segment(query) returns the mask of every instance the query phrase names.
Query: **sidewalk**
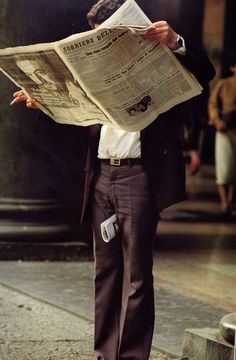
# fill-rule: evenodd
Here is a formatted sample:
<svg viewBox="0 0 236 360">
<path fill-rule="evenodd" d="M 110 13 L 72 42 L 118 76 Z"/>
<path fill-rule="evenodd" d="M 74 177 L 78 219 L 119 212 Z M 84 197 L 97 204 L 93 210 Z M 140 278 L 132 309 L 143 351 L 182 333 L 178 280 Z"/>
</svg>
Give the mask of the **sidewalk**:
<svg viewBox="0 0 236 360">
<path fill-rule="evenodd" d="M 1 323 L 0 328 L 1 360 L 64 360 L 75 359 L 90 360 L 94 359 L 92 351 L 93 345 L 93 262 L 18 262 L 0 262 L 0 315 Z M 170 288 L 166 288 L 162 277 L 160 281 L 162 286 L 155 286 L 156 308 L 156 326 L 153 343 L 154 347 L 150 360 L 180 359 L 182 350 L 183 332 L 188 327 L 217 327 L 219 319 L 228 313 L 226 310 L 179 293 Z M 171 356 L 165 356 L 168 352 Z"/>
<path fill-rule="evenodd" d="M 0 330 L 0 360 L 7 360 L 74 360 L 96 360 L 93 351 L 93 322 L 78 315 L 64 308 L 48 302 L 47 300 L 39 300 L 35 297 L 24 294 L 23 292 L 6 286 L 0 285 L 0 317 L 1 321 Z M 173 358 L 153 348 L 151 355 L 150 360 L 168 360 Z"/>
<path fill-rule="evenodd" d="M 93 359 L 92 344 L 92 339 L 93 325 L 89 322 L 55 306 L 49 305 L 25 295 L 18 291 L 15 291 L 6 287 L 0 286 L 0 316 L 1 320 L 0 331 L 0 360 L 32 360 L 77 359 L 86 360 Z"/>
</svg>

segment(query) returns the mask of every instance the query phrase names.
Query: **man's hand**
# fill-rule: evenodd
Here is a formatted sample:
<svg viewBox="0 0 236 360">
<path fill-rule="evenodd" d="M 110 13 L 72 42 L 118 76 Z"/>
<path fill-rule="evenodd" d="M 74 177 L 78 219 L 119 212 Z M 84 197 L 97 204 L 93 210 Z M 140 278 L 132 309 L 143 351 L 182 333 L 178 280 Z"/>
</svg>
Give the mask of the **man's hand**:
<svg viewBox="0 0 236 360">
<path fill-rule="evenodd" d="M 21 102 L 25 102 L 27 107 L 30 108 L 34 109 L 38 109 L 37 103 L 36 100 L 35 100 L 31 98 L 26 96 L 23 91 L 18 91 L 14 93 L 13 96 L 16 99 L 16 103 Z"/>
<path fill-rule="evenodd" d="M 159 21 L 154 23 L 148 28 L 150 28 L 144 36 L 145 39 L 154 40 L 161 43 L 161 44 L 165 45 L 171 49 L 175 49 L 177 44 L 178 35 L 170 26 L 166 21 Z"/>
</svg>

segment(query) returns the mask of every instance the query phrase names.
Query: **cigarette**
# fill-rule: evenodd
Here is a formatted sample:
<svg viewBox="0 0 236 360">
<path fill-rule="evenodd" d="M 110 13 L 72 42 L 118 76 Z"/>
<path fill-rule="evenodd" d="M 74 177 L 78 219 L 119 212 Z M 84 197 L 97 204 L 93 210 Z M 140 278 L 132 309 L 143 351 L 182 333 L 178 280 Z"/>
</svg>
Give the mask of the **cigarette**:
<svg viewBox="0 0 236 360">
<path fill-rule="evenodd" d="M 10 102 L 10 106 L 17 102 L 17 98 L 15 98 Z"/>
</svg>

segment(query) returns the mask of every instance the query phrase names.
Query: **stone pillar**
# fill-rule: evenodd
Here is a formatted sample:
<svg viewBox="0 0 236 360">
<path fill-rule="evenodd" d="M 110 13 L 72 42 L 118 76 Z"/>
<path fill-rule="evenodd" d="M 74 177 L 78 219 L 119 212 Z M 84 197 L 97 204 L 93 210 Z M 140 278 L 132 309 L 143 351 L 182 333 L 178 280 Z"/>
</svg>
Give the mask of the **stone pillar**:
<svg viewBox="0 0 236 360">
<path fill-rule="evenodd" d="M 87 129 L 73 126 L 60 125 L 45 116 L 39 116 L 39 112 L 27 109 L 23 104 L 9 106 L 13 92 L 18 89 L 1 72 L 0 77 L 1 98 L 0 102 L 0 241 L 50 241 L 87 241 L 82 237 L 79 222 L 82 198 L 81 190 L 84 182 L 84 165 L 83 158 L 87 137 Z M 88 29 L 85 14 L 93 1 L 86 1 L 82 2 L 61 0 L 33 1 L 0 0 L 0 36 L 1 48 L 58 40 L 74 33 Z"/>
</svg>

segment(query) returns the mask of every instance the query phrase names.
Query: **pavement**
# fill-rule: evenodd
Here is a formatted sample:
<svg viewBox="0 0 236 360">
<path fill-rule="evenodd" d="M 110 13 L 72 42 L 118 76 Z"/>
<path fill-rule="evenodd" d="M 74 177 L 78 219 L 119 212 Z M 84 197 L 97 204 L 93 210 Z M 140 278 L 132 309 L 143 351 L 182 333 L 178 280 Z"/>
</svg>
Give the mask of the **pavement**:
<svg viewBox="0 0 236 360">
<path fill-rule="evenodd" d="M 156 323 L 150 360 L 159 360 L 182 359 L 182 347 L 185 328 L 218 328 L 220 319 L 229 313 L 236 311 L 235 291 L 236 271 L 236 245 L 235 241 L 236 229 L 235 214 L 227 219 L 221 217 L 219 203 L 214 180 L 213 170 L 203 168 L 200 173 L 187 179 L 188 193 L 188 200 L 173 207 L 162 213 L 154 246 L 154 280 L 156 304 Z M 84 360 L 95 359 L 93 352 L 93 309 L 94 305 L 93 294 L 93 260 L 84 258 L 71 261 L 22 261 L 19 257 L 18 261 L 0 261 L 0 360 L 67 360 L 71 359 Z"/>
<path fill-rule="evenodd" d="M 21 262 L 1 261 L 0 266 L 0 360 L 65 360 L 70 359 L 89 360 L 95 359 L 93 351 L 93 262 Z M 152 351 L 150 360 L 159 360 L 176 359 L 176 355 L 160 349 L 154 345 Z"/>
</svg>

